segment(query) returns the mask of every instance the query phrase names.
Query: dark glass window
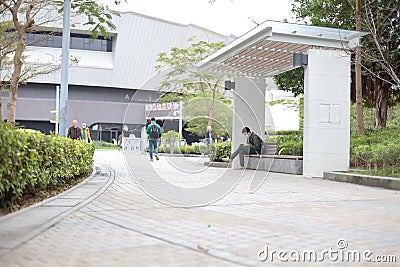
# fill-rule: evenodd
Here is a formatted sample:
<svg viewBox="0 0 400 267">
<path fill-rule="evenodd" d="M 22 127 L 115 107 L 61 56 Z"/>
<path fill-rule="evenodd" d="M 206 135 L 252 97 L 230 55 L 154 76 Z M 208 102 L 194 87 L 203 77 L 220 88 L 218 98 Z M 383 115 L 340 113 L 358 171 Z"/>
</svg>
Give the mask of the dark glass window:
<svg viewBox="0 0 400 267">
<path fill-rule="evenodd" d="M 83 49 L 86 50 L 90 50 L 90 39 L 86 38 L 84 39 L 83 40 Z"/>
<path fill-rule="evenodd" d="M 57 36 L 53 36 L 53 46 L 51 47 L 60 48 L 62 47 L 62 36 L 55 35 Z"/>
<path fill-rule="evenodd" d="M 108 52 L 112 52 L 112 40 L 106 39 L 100 36 L 96 39 L 92 39 L 91 35 L 82 34 L 78 34 L 72 33 L 70 40 L 70 48 L 73 49 L 84 50 L 99 51 Z M 32 46 L 62 48 L 62 38 L 61 33 L 39 32 L 35 32 L 33 33 L 27 33 L 26 37 L 26 41 L 27 45 Z"/>
<path fill-rule="evenodd" d="M 90 43 L 90 50 L 98 51 L 102 51 L 101 48 L 101 44 L 102 40 L 96 39 L 95 40 L 91 40 L 89 41 Z"/>
<path fill-rule="evenodd" d="M 84 38 L 75 37 L 71 37 L 70 40 L 70 47 L 71 49 L 75 49 L 84 50 Z"/>
</svg>

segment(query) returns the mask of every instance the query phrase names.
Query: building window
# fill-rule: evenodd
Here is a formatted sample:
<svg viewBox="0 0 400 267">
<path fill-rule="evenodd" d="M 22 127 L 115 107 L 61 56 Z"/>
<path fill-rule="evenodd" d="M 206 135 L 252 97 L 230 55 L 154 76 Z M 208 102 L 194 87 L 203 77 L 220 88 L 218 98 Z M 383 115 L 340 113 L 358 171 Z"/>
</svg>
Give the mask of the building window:
<svg viewBox="0 0 400 267">
<path fill-rule="evenodd" d="M 91 35 L 71 33 L 70 44 L 70 49 L 86 50 L 95 51 L 112 52 L 112 39 L 106 39 L 100 35 L 97 39 L 92 39 Z M 33 33 L 27 33 L 26 38 L 26 42 L 28 46 L 49 47 L 58 48 L 62 48 L 62 37 L 61 33 L 41 32 L 35 32 Z"/>
</svg>

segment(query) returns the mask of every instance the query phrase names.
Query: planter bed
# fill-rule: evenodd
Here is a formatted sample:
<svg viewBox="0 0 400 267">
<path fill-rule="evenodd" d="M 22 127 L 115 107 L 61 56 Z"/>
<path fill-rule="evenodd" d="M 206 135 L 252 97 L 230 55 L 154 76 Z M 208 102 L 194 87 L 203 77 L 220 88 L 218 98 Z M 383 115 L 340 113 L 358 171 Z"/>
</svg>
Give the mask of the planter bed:
<svg viewBox="0 0 400 267">
<path fill-rule="evenodd" d="M 385 177 L 357 174 L 342 172 L 324 172 L 323 178 L 329 180 L 333 181 L 351 183 L 355 184 L 382 188 L 396 190 L 400 190 L 400 179 L 398 178 Z"/>
<path fill-rule="evenodd" d="M 279 155 L 261 155 L 263 156 L 254 155 L 248 156 L 248 161 L 247 168 L 257 170 L 263 170 L 273 172 L 290 174 L 301 175 L 303 174 L 303 156 Z"/>
<path fill-rule="evenodd" d="M 251 155 L 252 156 L 247 156 L 245 160 L 249 159 L 248 160 L 247 167 L 248 169 L 269 171 L 271 172 L 284 173 L 289 174 L 302 175 L 303 171 L 303 157 L 301 156 L 269 155 L 265 155 L 261 156 Z M 205 162 L 204 166 L 223 168 L 230 168 L 232 164 L 224 162 Z"/>
</svg>

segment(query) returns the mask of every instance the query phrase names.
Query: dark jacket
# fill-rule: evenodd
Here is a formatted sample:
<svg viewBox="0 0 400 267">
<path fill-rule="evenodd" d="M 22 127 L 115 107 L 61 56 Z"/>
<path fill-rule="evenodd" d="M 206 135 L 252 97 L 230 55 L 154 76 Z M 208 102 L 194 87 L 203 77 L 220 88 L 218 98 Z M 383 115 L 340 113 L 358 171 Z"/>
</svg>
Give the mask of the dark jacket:
<svg viewBox="0 0 400 267">
<path fill-rule="evenodd" d="M 248 139 L 248 142 L 247 142 L 250 146 L 251 148 L 257 151 L 257 153 L 260 153 L 261 151 L 262 144 L 262 140 L 258 135 L 253 132 Z"/>
<path fill-rule="evenodd" d="M 67 137 L 72 138 L 70 139 L 80 140 L 82 139 L 81 130 L 79 127 L 75 128 L 74 128 L 73 126 L 69 128 L 68 131 Z M 75 130 L 76 128 L 76 137 L 75 134 Z"/>
</svg>

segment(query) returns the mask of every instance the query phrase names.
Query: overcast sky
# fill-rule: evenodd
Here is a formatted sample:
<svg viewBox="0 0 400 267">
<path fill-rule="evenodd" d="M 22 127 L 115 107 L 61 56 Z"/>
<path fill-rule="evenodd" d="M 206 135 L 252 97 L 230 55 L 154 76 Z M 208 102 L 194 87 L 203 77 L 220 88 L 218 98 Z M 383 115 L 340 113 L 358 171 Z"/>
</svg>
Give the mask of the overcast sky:
<svg viewBox="0 0 400 267">
<path fill-rule="evenodd" d="M 266 20 L 276 20 L 281 21 L 286 18 L 290 21 L 293 21 L 291 10 L 290 0 L 217 0 L 214 4 L 210 4 L 208 0 L 127 0 L 128 4 L 122 0 L 118 8 L 121 11 L 132 11 L 143 14 L 165 19 L 171 21 L 186 24 L 195 24 L 225 35 L 233 34 L 239 36 L 247 32 L 256 25 L 250 21 L 262 22 Z M 112 3 L 110 6 L 115 6 L 114 0 L 105 0 L 105 2 Z"/>
</svg>

